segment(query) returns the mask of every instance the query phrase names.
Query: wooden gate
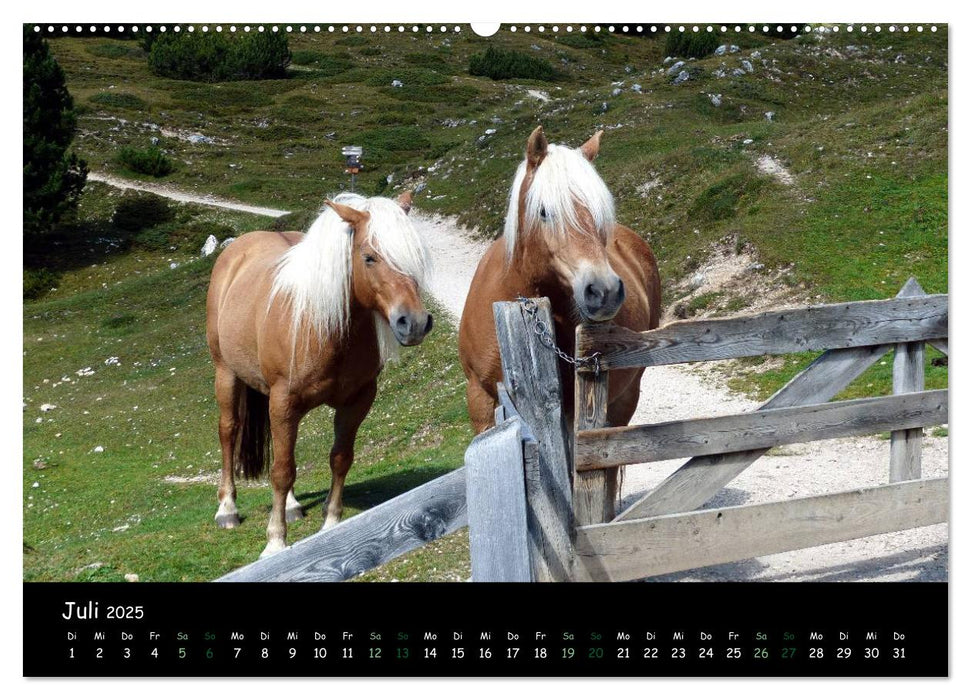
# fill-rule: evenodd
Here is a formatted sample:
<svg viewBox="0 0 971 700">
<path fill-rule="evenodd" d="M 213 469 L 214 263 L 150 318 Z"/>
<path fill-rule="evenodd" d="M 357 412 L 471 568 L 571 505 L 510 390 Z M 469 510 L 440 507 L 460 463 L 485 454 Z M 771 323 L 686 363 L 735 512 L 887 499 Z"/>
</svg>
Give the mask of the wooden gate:
<svg viewBox="0 0 971 700">
<path fill-rule="evenodd" d="M 495 312 L 506 384 L 497 427 L 511 446 L 513 433 L 522 443 L 523 501 L 511 497 L 510 478 L 488 478 L 498 458 L 480 466 L 470 463 L 469 512 L 474 580 L 581 580 L 629 580 L 943 522 L 947 520 L 948 478 L 921 479 L 920 459 L 922 427 L 948 422 L 948 391 L 923 391 L 924 343 L 947 353 L 948 295 L 927 295 L 910 279 L 895 299 L 818 306 L 712 320 L 678 322 L 641 334 L 610 324 L 583 325 L 577 328 L 577 355 L 600 353 L 600 372 L 581 370 L 576 373 L 576 412 L 573 436 L 559 411 L 559 373 L 554 357 L 532 333 L 518 303 L 496 303 Z M 610 369 L 826 350 L 755 412 L 625 427 L 606 427 L 607 384 Z M 888 485 L 787 501 L 695 511 L 772 446 L 874 433 L 892 431 Z M 627 510 L 615 517 L 617 470 L 621 465 L 689 457 L 684 465 Z M 833 402 L 829 400 L 890 350 L 895 352 L 892 396 Z M 490 512 L 502 513 L 522 510 L 526 531 L 517 535 L 490 530 Z M 471 483 L 492 484 L 490 497 L 473 496 Z M 522 551 L 529 552 L 530 571 L 523 574 Z M 549 323 L 549 304 L 536 300 Z M 514 567 L 505 552 L 520 552 Z M 486 432 L 478 440 L 499 439 Z"/>
</svg>

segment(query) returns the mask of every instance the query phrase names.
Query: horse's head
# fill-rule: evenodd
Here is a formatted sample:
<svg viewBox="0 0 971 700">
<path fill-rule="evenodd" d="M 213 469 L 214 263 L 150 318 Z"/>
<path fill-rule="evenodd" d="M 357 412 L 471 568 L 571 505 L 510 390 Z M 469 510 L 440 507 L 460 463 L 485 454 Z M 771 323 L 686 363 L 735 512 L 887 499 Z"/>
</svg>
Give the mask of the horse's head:
<svg viewBox="0 0 971 700">
<path fill-rule="evenodd" d="M 405 192 L 396 202 L 383 198 L 360 199 L 363 208 L 357 209 L 341 202 L 327 201 L 328 205 L 350 226 L 353 237 L 351 256 L 351 295 L 357 304 L 382 316 L 401 345 L 410 346 L 420 344 L 433 325 L 433 318 L 424 308 L 420 295 L 420 289 L 428 264 L 428 256 L 421 240 L 407 216 L 411 206 L 411 192 Z"/>
<path fill-rule="evenodd" d="M 624 283 L 611 267 L 607 256 L 607 246 L 614 227 L 614 204 L 609 191 L 591 163 L 598 154 L 602 130 L 596 133 L 578 149 L 549 144 L 541 127 L 537 127 L 528 138 L 525 160 L 518 169 L 511 193 L 505 228 L 507 252 L 535 281 L 556 284 L 571 295 L 581 316 L 588 321 L 607 321 L 615 316 L 625 298 Z"/>
</svg>

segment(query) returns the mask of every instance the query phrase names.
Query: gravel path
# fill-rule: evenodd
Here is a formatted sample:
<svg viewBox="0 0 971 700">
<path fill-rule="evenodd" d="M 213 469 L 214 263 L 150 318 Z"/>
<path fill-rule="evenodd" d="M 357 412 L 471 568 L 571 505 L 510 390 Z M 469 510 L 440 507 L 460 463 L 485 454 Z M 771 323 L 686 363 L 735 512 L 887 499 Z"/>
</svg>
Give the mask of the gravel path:
<svg viewBox="0 0 971 700">
<path fill-rule="evenodd" d="M 148 183 L 120 178 L 115 176 L 97 172 L 89 172 L 87 177 L 89 181 L 101 182 L 123 190 L 127 189 L 148 192 L 180 202 L 199 204 L 267 216 L 278 217 L 288 214 L 289 211 L 249 205 L 209 195 L 199 195 L 179 190 L 166 185 Z"/>
<path fill-rule="evenodd" d="M 736 562 L 657 578 L 669 581 L 713 581 L 736 580 L 782 581 L 947 581 L 948 526 L 943 524 Z M 872 437 L 822 441 L 778 448 L 753 464 L 708 503 L 712 508 L 824 494 L 887 483 L 890 441 Z M 715 380 L 683 366 L 663 366 L 646 369 L 643 379 L 640 403 L 631 423 L 644 423 L 755 410 L 757 403 L 729 392 Z M 412 214 L 434 257 L 432 293 L 457 322 L 461 314 L 474 270 L 488 244 L 470 240 L 451 219 Z M 635 501 L 681 465 L 681 460 L 626 467 L 622 497 L 624 507 Z M 924 441 L 923 470 L 924 477 L 947 476 L 948 439 L 927 437 Z"/>
</svg>

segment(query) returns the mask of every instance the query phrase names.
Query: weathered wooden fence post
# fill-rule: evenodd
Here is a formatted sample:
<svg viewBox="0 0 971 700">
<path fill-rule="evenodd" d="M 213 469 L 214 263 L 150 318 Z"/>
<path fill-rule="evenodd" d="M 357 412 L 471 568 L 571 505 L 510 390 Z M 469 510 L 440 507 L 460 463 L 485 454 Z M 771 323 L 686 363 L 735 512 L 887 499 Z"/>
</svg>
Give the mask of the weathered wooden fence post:
<svg viewBox="0 0 971 700">
<path fill-rule="evenodd" d="M 890 470 L 890 483 L 921 478 L 921 456 L 923 429 L 918 428 L 893 431 L 891 435 Z M 919 341 L 908 343 L 898 343 L 895 348 L 893 368 L 893 394 L 897 394 L 924 391 L 924 370 L 925 342 Z M 902 297 L 924 296 L 925 292 L 914 278 L 910 278 L 897 296 Z"/>
<path fill-rule="evenodd" d="M 493 306 L 504 378 L 503 384 L 525 427 L 525 479 L 529 543 L 534 581 L 563 581 L 572 579 L 573 555 L 573 509 L 570 485 L 568 433 L 562 407 L 562 389 L 556 355 L 541 343 L 526 312 L 518 302 L 496 302 Z M 537 307 L 537 318 L 553 328 L 549 302 L 544 298 L 533 300 Z"/>
<path fill-rule="evenodd" d="M 574 509 L 577 526 L 598 524 L 612 520 L 615 514 L 618 468 L 578 473 L 574 468 Z M 609 374 L 606 370 L 595 372 L 577 366 L 575 374 L 575 432 L 606 427 L 608 396 L 608 380 Z M 577 329 L 577 348 L 585 328 L 580 325 Z"/>
<path fill-rule="evenodd" d="M 523 466 L 523 445 L 521 423 L 519 417 L 513 417 L 474 438 L 466 452 L 469 535 L 469 541 L 473 582 L 528 582 L 532 580 L 527 532 L 526 505 Z"/>
</svg>

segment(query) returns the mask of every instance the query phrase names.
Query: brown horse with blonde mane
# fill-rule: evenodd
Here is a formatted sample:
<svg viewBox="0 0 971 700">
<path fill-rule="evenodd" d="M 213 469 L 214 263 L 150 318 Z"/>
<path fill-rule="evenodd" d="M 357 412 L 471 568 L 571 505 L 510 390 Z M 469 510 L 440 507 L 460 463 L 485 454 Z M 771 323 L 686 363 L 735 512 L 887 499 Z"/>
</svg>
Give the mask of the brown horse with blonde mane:
<svg viewBox="0 0 971 700">
<path fill-rule="evenodd" d="M 207 301 L 207 339 L 215 367 L 222 468 L 216 524 L 228 529 L 239 525 L 234 472 L 253 479 L 265 473 L 271 455 L 270 481 L 273 489 L 273 505 L 267 529 L 268 543 L 261 557 L 286 548 L 287 522 L 304 516 L 293 492 L 296 471 L 294 453 L 299 422 L 310 410 L 324 403 L 334 408 L 334 442 L 329 456 L 333 480 L 325 507 L 325 528 L 341 520 L 343 484 L 353 461 L 356 434 L 375 398 L 378 374 L 399 345 L 418 345 L 432 328 L 432 319 L 421 302 L 420 291 L 428 265 L 428 253 L 406 214 L 412 203 L 408 192 L 397 201 L 344 194 L 331 201 L 306 233 L 255 231 L 242 236 L 222 252 L 213 268 Z"/>
<path fill-rule="evenodd" d="M 549 144 L 540 126 L 528 138 L 525 160 L 520 164 L 512 186 L 503 235 L 492 244 L 478 265 L 461 318 L 459 337 L 460 358 L 467 377 L 468 413 L 477 434 L 493 425 L 498 383 L 502 373 L 492 307 L 493 302 L 526 297 L 549 297 L 558 347 L 573 356 L 575 347 L 575 327 L 581 322 L 608 321 L 639 332 L 658 327 L 660 314 L 660 285 L 656 259 L 649 245 L 632 230 L 615 222 L 613 198 L 592 164 L 599 151 L 602 130 L 577 149 Z M 610 426 L 627 426 L 637 406 L 643 369 L 610 371 L 607 418 Z M 573 366 L 560 360 L 566 416 L 574 414 Z"/>
</svg>

